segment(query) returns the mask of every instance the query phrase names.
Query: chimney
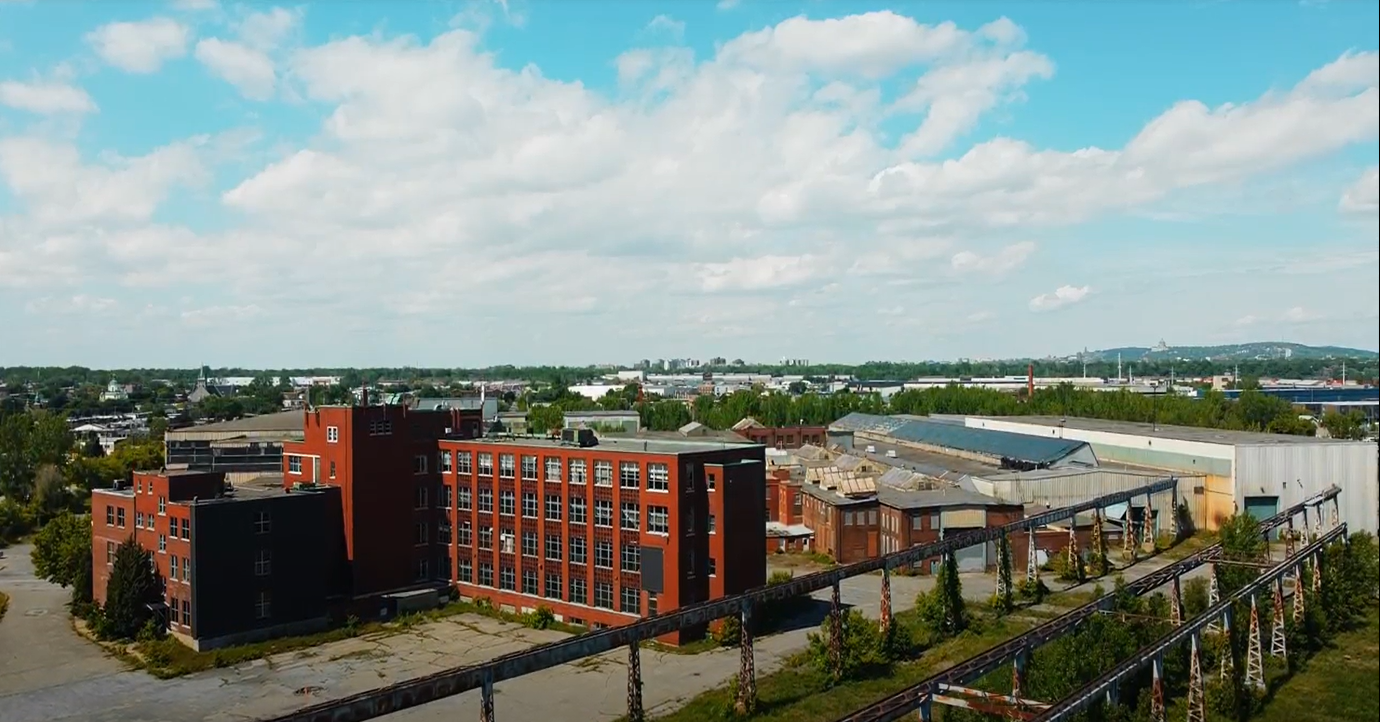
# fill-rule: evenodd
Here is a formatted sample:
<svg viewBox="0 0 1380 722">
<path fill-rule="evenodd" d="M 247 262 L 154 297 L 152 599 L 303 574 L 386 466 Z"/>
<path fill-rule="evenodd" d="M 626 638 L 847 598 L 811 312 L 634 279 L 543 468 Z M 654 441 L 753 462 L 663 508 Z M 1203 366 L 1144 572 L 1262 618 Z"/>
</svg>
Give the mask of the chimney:
<svg viewBox="0 0 1380 722">
<path fill-rule="evenodd" d="M 366 382 L 361 382 L 361 406 L 369 406 L 368 388 Z"/>
<path fill-rule="evenodd" d="M 1027 399 L 1032 398 L 1033 397 L 1034 387 L 1033 362 L 1028 365 L 1027 392 Z"/>
</svg>

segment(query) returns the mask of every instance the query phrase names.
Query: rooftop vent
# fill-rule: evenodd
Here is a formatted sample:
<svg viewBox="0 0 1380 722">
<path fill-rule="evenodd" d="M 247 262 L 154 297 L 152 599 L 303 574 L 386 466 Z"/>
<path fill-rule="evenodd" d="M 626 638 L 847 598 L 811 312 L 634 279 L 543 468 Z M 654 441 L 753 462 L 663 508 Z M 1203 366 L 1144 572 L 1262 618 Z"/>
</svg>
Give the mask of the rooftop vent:
<svg viewBox="0 0 1380 722">
<path fill-rule="evenodd" d="M 596 446 L 598 442 L 597 438 L 592 430 L 583 428 L 561 429 L 561 443 L 586 448 Z"/>
</svg>

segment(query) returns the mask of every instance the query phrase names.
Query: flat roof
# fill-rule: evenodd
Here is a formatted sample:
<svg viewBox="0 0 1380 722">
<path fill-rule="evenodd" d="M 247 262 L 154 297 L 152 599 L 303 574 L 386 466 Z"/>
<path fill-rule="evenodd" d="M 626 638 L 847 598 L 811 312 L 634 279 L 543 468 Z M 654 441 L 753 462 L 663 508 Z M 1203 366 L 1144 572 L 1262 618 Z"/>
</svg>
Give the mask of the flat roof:
<svg viewBox="0 0 1380 722">
<path fill-rule="evenodd" d="M 203 432 L 220 434 L 234 432 L 271 432 L 275 431 L 292 432 L 303 432 L 305 424 L 305 412 L 301 410 L 293 410 L 253 416 L 227 421 L 188 427 L 169 431 L 168 434 L 183 434 Z"/>
<path fill-rule="evenodd" d="M 881 435 L 903 441 L 1003 458 L 1010 458 L 1036 464 L 1053 463 L 1072 454 L 1084 446 L 1087 442 L 975 428 L 913 416 L 885 416 L 855 412 L 846 415 L 829 426 L 830 431 L 848 431 Z"/>
<path fill-rule="evenodd" d="M 501 436 L 462 440 L 447 440 L 453 443 L 477 444 L 482 446 L 545 449 L 558 449 L 596 453 L 602 449 L 617 453 L 642 453 L 671 455 L 752 448 L 766 448 L 762 445 L 746 442 L 740 443 L 656 436 L 629 435 L 625 436 L 604 436 L 599 438 L 598 444 L 588 447 L 581 447 L 552 438 L 536 436 Z"/>
<path fill-rule="evenodd" d="M 857 497 L 846 497 L 811 483 L 804 483 L 799 486 L 803 492 L 834 506 L 853 506 L 876 502 L 899 509 L 939 508 L 961 506 L 991 506 L 1004 504 L 1000 500 L 956 487 L 927 490 L 902 490 L 878 484 L 876 493 Z"/>
<path fill-rule="evenodd" d="M 1006 417 L 972 417 L 1040 426 L 1057 427 L 1157 438 L 1227 445 L 1289 445 L 1374 443 L 1314 437 L 1260 432 L 1204 428 L 1096 419 L 1081 417 L 1032 416 L 1010 416 Z"/>
</svg>

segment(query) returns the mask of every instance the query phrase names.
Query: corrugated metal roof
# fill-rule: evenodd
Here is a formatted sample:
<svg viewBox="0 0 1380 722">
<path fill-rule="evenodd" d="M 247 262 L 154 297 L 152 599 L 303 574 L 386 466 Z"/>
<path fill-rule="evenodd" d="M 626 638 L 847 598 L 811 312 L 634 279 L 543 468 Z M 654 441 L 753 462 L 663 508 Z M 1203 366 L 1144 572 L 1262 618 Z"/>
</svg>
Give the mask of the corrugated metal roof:
<svg viewBox="0 0 1380 722">
<path fill-rule="evenodd" d="M 1037 464 L 1045 464 L 1057 461 L 1085 446 L 1086 442 L 1073 440 L 1039 437 L 1015 433 L 972 428 L 914 418 L 905 418 L 852 413 L 835 422 L 830 428 L 881 434 L 900 440 Z"/>
<path fill-rule="evenodd" d="M 214 433 L 237 432 L 286 431 L 302 432 L 305 425 L 305 412 L 301 410 L 294 410 L 247 417 L 233 420 L 177 429 L 177 432 L 199 432 Z"/>
</svg>

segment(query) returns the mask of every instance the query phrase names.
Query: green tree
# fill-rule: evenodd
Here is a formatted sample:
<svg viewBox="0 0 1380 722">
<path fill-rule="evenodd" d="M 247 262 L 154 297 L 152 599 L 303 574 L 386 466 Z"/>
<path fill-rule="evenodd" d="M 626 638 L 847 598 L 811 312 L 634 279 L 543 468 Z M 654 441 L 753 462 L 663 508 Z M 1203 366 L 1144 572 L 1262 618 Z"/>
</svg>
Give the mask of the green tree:
<svg viewBox="0 0 1380 722">
<path fill-rule="evenodd" d="M 888 668 L 892 660 L 888 653 L 886 636 L 882 633 L 879 623 L 870 619 L 854 608 L 842 613 L 841 626 L 841 665 L 837 668 L 833 667 L 830 649 L 832 630 L 831 620 L 826 618 L 821 625 L 820 630 L 809 634 L 808 656 L 815 668 L 836 682 L 849 679 L 857 679 L 883 672 Z"/>
<path fill-rule="evenodd" d="M 552 404 L 529 407 L 526 418 L 529 432 L 542 434 L 563 428 L 564 424 L 564 411 L 560 406 Z"/>
<path fill-rule="evenodd" d="M 940 638 L 959 634 L 967 628 L 968 620 L 955 558 L 953 554 L 946 554 L 939 566 L 934 588 L 927 592 L 922 592 L 917 599 L 916 608 L 923 623 L 935 638 Z"/>
<path fill-rule="evenodd" d="M 132 536 L 117 547 L 106 591 L 106 602 L 102 610 L 102 622 L 99 630 L 104 637 L 115 639 L 134 639 L 152 615 L 150 606 L 161 600 L 160 582 L 153 565 L 150 552 L 142 548 Z"/>
<path fill-rule="evenodd" d="M 64 587 L 73 587 L 75 591 L 84 590 L 88 600 L 90 595 L 92 564 L 92 534 L 90 517 L 64 512 L 52 518 L 34 537 L 31 557 L 36 575 Z"/>
<path fill-rule="evenodd" d="M 1342 413 L 1336 412 L 1327 412 L 1322 417 L 1321 424 L 1332 438 L 1339 439 L 1361 440 L 1366 437 L 1366 430 L 1364 418 L 1355 412 Z"/>
<path fill-rule="evenodd" d="M 1006 614 L 1014 610 L 1014 591 L 1011 552 L 1009 539 L 1004 532 L 998 542 L 999 566 L 998 589 L 993 598 L 991 606 L 1000 614 Z"/>
</svg>

